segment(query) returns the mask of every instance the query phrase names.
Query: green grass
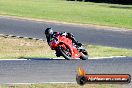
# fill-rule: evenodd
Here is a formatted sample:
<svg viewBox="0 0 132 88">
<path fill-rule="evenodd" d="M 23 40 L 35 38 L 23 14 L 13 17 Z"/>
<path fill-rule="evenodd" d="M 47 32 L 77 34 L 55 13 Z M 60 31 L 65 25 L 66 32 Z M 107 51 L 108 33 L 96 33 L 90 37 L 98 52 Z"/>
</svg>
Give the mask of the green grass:
<svg viewBox="0 0 132 88">
<path fill-rule="evenodd" d="M 88 45 L 87 48 L 88 52 L 89 50 L 90 57 L 103 57 L 116 56 L 132 56 L 132 52 L 131 54 L 132 50 L 132 49 L 124 49 L 120 48 L 108 47 L 104 46 L 92 45 Z"/>
<path fill-rule="evenodd" d="M 90 24 L 94 24 L 112 26 L 124 28 L 128 28 L 132 29 L 132 5 L 119 5 L 99 3 L 81 2 L 73 2 L 62 0 L 0 0 L 0 14 L 4 15 L 19 16 L 23 17 L 36 18 L 52 20 L 62 21 L 75 23 Z"/>
<path fill-rule="evenodd" d="M 45 58 L 43 57 L 51 58 L 56 57 L 55 55 L 55 51 L 51 50 L 46 41 L 38 41 L 34 40 L 26 39 L 10 38 L 12 37 L 8 38 L 5 38 L 1 36 L 0 39 L 0 59 L 6 59 L 10 58 L 10 59 L 14 58 L 27 57 L 34 58 L 32 57 Z M 123 49 L 117 48 L 108 47 L 93 45 L 86 45 L 85 47 L 88 52 L 89 52 L 89 56 L 92 57 L 99 57 L 116 56 L 132 56 L 132 50 L 127 49 Z"/>
</svg>

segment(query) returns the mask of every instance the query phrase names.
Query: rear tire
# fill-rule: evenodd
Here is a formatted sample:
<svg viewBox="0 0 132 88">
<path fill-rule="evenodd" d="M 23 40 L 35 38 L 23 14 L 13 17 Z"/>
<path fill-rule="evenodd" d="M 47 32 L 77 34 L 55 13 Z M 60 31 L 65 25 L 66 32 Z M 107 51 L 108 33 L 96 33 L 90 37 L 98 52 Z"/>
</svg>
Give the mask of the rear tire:
<svg viewBox="0 0 132 88">
<path fill-rule="evenodd" d="M 59 46 L 58 48 L 63 57 L 68 60 L 73 59 L 73 58 L 67 55 L 64 51 L 62 46 Z M 69 53 L 71 53 L 70 51 Z M 69 50 L 70 50 L 70 49 L 69 48 Z"/>
<path fill-rule="evenodd" d="M 88 54 L 86 50 L 84 50 L 80 52 L 81 56 L 80 55 L 80 59 L 84 60 L 88 60 Z"/>
</svg>

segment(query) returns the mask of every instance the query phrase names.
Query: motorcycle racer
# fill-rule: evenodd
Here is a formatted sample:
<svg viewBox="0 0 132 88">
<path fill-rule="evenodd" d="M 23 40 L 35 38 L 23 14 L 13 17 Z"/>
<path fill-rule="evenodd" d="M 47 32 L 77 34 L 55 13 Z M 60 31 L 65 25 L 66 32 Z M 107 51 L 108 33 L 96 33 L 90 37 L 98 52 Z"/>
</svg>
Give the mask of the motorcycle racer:
<svg viewBox="0 0 132 88">
<path fill-rule="evenodd" d="M 57 57 L 63 56 L 64 58 L 68 60 L 73 59 L 79 58 L 83 60 L 89 59 L 88 58 L 88 54 L 84 47 L 83 48 L 82 44 L 77 41 L 72 33 L 60 32 L 55 32 L 51 29 L 53 28 L 47 28 L 45 31 L 46 39 L 47 37 L 47 42 L 51 49 L 56 51 L 56 53 L 55 53 Z"/>
<path fill-rule="evenodd" d="M 45 33 L 48 44 L 49 45 L 50 45 L 50 41 L 54 39 L 55 37 L 56 39 L 56 35 L 60 35 L 65 36 L 70 39 L 71 39 L 73 43 L 74 43 L 78 46 L 79 46 L 83 45 L 77 41 L 72 33 L 68 33 L 64 32 L 63 33 L 61 32 L 55 32 L 51 29 L 53 28 L 46 28 Z"/>
</svg>

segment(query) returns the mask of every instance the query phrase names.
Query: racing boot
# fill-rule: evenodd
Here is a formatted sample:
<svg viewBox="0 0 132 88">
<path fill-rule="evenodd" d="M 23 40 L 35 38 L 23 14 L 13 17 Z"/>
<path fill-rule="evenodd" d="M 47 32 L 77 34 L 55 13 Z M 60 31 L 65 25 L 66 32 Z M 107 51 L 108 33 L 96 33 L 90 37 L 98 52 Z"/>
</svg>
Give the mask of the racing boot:
<svg viewBox="0 0 132 88">
<path fill-rule="evenodd" d="M 74 42 L 77 46 L 81 47 L 83 45 L 77 41 L 73 36 L 72 38 L 73 44 Z"/>
<path fill-rule="evenodd" d="M 75 41 L 75 44 L 80 47 L 83 45 L 77 41 Z"/>
</svg>

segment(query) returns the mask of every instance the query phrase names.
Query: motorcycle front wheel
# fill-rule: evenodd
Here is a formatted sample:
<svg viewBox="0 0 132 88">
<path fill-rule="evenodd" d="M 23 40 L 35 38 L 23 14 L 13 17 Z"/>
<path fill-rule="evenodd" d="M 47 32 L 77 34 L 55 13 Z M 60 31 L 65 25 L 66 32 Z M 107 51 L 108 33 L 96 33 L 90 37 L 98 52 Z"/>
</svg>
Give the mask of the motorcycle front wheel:
<svg viewBox="0 0 132 88">
<path fill-rule="evenodd" d="M 66 49 L 64 47 L 60 46 L 58 48 L 63 57 L 68 60 L 73 59 L 72 56 L 72 55 L 68 46 L 65 45 Z"/>
</svg>

